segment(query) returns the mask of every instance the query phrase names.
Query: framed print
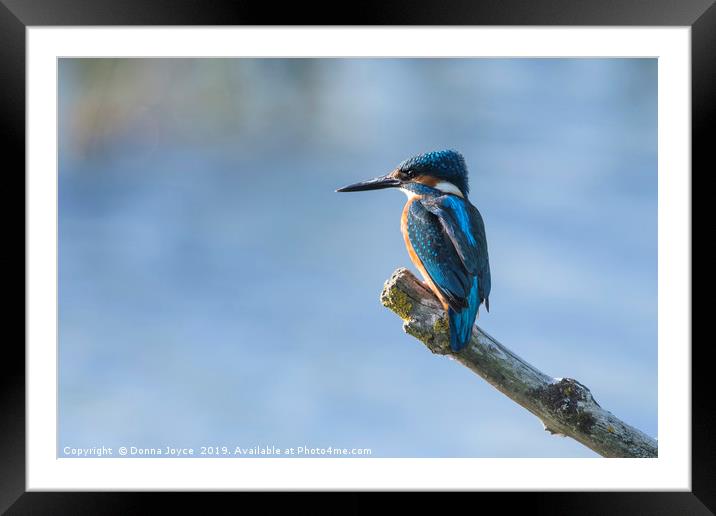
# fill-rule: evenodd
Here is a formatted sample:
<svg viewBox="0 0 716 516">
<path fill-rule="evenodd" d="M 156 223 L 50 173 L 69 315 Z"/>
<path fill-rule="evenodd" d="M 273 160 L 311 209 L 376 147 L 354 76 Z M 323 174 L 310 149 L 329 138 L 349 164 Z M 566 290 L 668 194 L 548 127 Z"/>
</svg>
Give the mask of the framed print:
<svg viewBox="0 0 716 516">
<path fill-rule="evenodd" d="M 523 498 L 532 511 L 538 498 L 545 513 L 709 513 L 714 508 L 712 429 L 704 349 L 691 340 L 691 171 L 711 164 L 705 128 L 713 118 L 715 8 L 710 1 L 602 4 L 595 2 L 488 3 L 446 10 L 433 3 L 407 11 L 387 8 L 349 20 L 311 18 L 308 11 L 268 13 L 222 1 L 204 9 L 192 2 L 148 7 L 139 3 L 1 1 L 4 135 L 26 192 L 25 344 L 7 343 L 14 355 L 5 364 L 1 508 L 10 512 L 76 513 L 89 503 L 100 511 L 132 512 L 132 495 L 110 491 L 459 491 L 485 496 L 492 491 L 532 491 Z"/>
</svg>

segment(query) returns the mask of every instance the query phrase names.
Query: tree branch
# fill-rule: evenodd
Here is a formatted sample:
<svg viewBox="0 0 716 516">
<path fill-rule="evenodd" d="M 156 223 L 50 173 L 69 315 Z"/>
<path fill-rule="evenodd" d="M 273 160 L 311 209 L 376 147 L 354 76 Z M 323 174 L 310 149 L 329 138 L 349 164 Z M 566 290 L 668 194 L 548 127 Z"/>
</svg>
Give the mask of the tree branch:
<svg viewBox="0 0 716 516">
<path fill-rule="evenodd" d="M 571 437 L 604 457 L 656 457 L 658 450 L 657 441 L 635 428 L 630 426 L 599 406 L 587 387 L 575 380 L 567 378 L 555 379 L 543 373 L 516 355 L 478 327 L 474 326 L 471 343 L 459 353 L 450 351 L 447 319 L 443 308 L 432 293 L 406 269 L 400 267 L 386 283 L 381 295 L 381 302 L 404 320 L 403 330 L 421 341 L 435 354 L 448 355 L 486 380 L 501 392 L 537 416 L 543 423 L 546 431 Z"/>
</svg>

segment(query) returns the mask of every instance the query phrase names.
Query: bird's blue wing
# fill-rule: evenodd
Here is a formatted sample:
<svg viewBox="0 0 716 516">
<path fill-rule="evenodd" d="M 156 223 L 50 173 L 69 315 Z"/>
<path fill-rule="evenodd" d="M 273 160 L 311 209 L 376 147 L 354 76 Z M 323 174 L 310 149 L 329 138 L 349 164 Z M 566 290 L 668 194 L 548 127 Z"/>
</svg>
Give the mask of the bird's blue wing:
<svg viewBox="0 0 716 516">
<path fill-rule="evenodd" d="M 478 277 L 467 270 L 456 248 L 438 216 L 427 209 L 419 199 L 409 205 L 407 232 L 410 243 L 422 266 L 428 274 L 432 282 L 448 304 L 448 312 L 450 344 L 452 350 L 457 352 L 464 348 L 470 340 L 474 323 L 479 305 L 479 286 Z"/>
<path fill-rule="evenodd" d="M 465 199 L 452 195 L 442 195 L 444 196 L 429 198 L 425 197 L 418 200 L 430 213 L 436 216 L 443 230 L 450 240 L 460 258 L 463 266 L 468 275 L 478 277 L 479 303 L 485 302 L 487 310 L 489 310 L 489 295 L 491 287 L 491 282 L 487 244 L 483 219 L 477 209 Z"/>
<path fill-rule="evenodd" d="M 414 251 L 428 275 L 452 309 L 459 311 L 467 306 L 472 282 L 469 274 L 465 269 L 461 259 L 450 239 L 443 229 L 438 217 L 425 208 L 419 201 L 410 203 L 407 221 L 407 234 Z"/>
<path fill-rule="evenodd" d="M 411 209 L 411 213 L 421 214 L 423 220 L 430 220 L 430 244 L 439 246 L 438 251 L 432 253 L 424 249 L 416 252 L 435 283 L 443 290 L 451 290 L 460 303 L 449 302 L 448 314 L 450 335 L 450 346 L 453 351 L 459 351 L 469 344 L 474 323 L 480 304 L 484 302 L 489 311 L 489 293 L 491 286 L 490 275 L 484 224 L 478 210 L 466 200 L 452 195 L 446 195 L 438 197 L 422 197 L 412 204 L 420 206 Z M 433 270 L 438 274 L 446 275 L 449 271 L 456 277 L 459 288 L 453 288 L 451 283 L 441 278 L 436 280 Z"/>
</svg>

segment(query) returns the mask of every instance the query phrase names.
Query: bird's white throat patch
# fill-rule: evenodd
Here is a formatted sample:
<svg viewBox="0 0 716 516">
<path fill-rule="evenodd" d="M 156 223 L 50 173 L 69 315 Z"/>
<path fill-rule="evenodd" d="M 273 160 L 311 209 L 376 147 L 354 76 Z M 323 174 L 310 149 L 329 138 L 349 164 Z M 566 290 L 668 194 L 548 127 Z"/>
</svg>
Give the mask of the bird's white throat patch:
<svg viewBox="0 0 716 516">
<path fill-rule="evenodd" d="M 433 187 L 445 193 L 454 194 L 459 196 L 464 197 L 462 193 L 458 187 L 452 183 L 447 181 L 440 181 Z"/>
<path fill-rule="evenodd" d="M 400 188 L 401 191 L 406 194 L 407 198 L 410 199 L 418 195 L 414 192 L 408 189 L 404 188 Z"/>
</svg>

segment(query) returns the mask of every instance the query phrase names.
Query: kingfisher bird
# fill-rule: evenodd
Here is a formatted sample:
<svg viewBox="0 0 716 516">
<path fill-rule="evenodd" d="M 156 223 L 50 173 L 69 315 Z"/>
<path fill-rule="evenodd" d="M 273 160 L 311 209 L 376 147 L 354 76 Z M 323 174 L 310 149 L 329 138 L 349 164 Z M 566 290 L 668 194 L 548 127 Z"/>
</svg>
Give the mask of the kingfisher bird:
<svg viewBox="0 0 716 516">
<path fill-rule="evenodd" d="M 414 156 L 404 161 L 386 175 L 340 188 L 336 192 L 351 192 L 392 188 L 400 188 L 409 197 L 402 211 L 401 229 L 408 254 L 429 288 L 440 301 L 448 316 L 451 349 L 455 352 L 462 350 L 470 342 L 473 326 L 482 302 L 488 311 L 491 281 L 486 237 L 483 219 L 479 211 L 468 199 L 468 173 L 464 157 L 455 150 L 440 150 Z"/>
</svg>

